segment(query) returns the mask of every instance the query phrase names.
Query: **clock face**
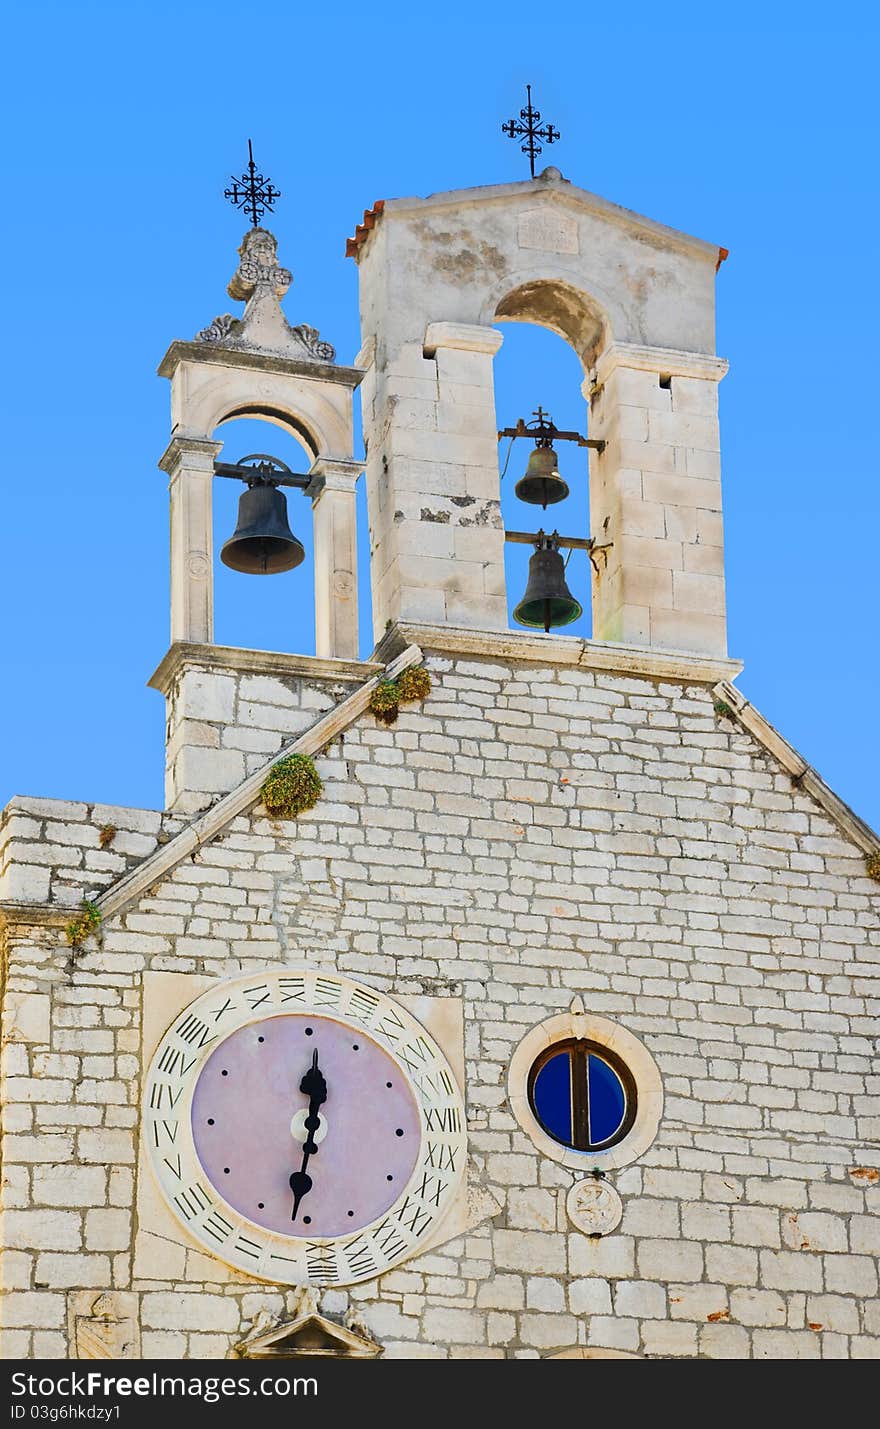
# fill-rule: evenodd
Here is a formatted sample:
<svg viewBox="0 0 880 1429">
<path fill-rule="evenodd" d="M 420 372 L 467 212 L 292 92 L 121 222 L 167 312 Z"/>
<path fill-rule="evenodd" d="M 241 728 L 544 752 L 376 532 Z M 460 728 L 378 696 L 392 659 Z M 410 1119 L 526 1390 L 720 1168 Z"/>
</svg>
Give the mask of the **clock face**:
<svg viewBox="0 0 880 1429">
<path fill-rule="evenodd" d="M 348 1284 L 373 1277 L 419 1251 L 455 1198 L 464 1169 L 465 1149 L 462 1098 L 442 1050 L 406 1010 L 376 991 L 332 974 L 284 971 L 219 983 L 181 1013 L 160 1042 L 147 1076 L 143 1125 L 151 1161 L 168 1206 L 206 1250 L 255 1276 L 287 1283 Z"/>
<path fill-rule="evenodd" d="M 305 1227 L 310 1236 L 339 1237 L 372 1223 L 392 1206 L 412 1177 L 420 1151 L 421 1127 L 417 1098 L 397 1063 L 379 1044 L 353 1026 L 321 1016 L 281 1015 L 238 1028 L 213 1051 L 203 1066 L 194 1090 L 191 1117 L 196 1152 L 208 1178 L 232 1207 L 267 1230 L 287 1235 Z M 296 1220 L 292 1220 L 293 1195 L 288 1179 L 302 1164 L 307 1131 L 308 1097 L 299 1087 L 316 1054 L 327 1097 L 320 1107 L 315 1149 L 309 1156 L 306 1173 L 313 1182 L 298 1204 Z"/>
</svg>

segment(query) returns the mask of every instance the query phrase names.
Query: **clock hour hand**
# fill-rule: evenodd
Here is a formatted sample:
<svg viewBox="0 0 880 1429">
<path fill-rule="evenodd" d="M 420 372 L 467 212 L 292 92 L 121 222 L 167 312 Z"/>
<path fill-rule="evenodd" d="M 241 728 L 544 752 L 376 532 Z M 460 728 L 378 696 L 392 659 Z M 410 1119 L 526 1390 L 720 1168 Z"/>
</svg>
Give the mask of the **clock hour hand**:
<svg viewBox="0 0 880 1429">
<path fill-rule="evenodd" d="M 318 1053 L 317 1048 L 313 1054 L 312 1062 L 301 1080 L 300 1091 L 309 1096 L 309 1105 L 305 1123 L 307 1138 L 303 1146 L 303 1159 L 299 1171 L 294 1171 L 289 1178 L 289 1184 L 294 1196 L 294 1201 L 291 1219 L 295 1222 L 301 1200 L 312 1188 L 313 1182 L 306 1169 L 311 1155 L 316 1154 L 318 1149 L 314 1136 L 320 1126 L 319 1108 L 327 1100 L 327 1084 L 318 1064 Z"/>
</svg>

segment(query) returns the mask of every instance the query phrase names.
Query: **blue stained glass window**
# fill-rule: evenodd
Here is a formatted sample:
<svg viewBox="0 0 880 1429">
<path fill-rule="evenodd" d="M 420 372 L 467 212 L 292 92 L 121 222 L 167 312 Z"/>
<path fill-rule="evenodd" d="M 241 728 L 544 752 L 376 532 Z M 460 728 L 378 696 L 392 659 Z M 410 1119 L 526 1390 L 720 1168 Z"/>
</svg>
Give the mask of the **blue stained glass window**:
<svg viewBox="0 0 880 1429">
<path fill-rule="evenodd" d="M 591 1151 L 611 1145 L 622 1139 L 632 1124 L 635 1113 L 635 1088 L 629 1072 L 610 1051 L 582 1039 L 574 1039 L 547 1049 L 534 1063 L 529 1080 L 529 1092 L 532 1108 L 543 1129 L 557 1142 L 576 1150 Z"/>
<path fill-rule="evenodd" d="M 607 1062 L 595 1055 L 588 1055 L 588 1090 L 590 1143 L 594 1144 L 608 1140 L 619 1128 L 624 1119 L 626 1108 L 626 1096 L 620 1078 Z"/>
<path fill-rule="evenodd" d="M 564 1144 L 572 1144 L 572 1110 L 571 1059 L 568 1050 L 557 1053 L 545 1062 L 536 1075 L 532 1092 L 534 1107 L 540 1121 L 549 1134 Z"/>
</svg>

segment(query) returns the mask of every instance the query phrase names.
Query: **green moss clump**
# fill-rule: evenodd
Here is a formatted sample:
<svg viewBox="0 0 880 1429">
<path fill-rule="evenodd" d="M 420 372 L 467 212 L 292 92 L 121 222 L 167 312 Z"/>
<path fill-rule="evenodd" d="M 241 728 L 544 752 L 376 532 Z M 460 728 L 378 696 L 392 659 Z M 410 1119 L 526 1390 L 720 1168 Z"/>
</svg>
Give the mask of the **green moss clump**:
<svg viewBox="0 0 880 1429">
<path fill-rule="evenodd" d="M 876 851 L 866 856 L 866 869 L 868 876 L 876 881 L 880 882 L 880 851 Z"/>
<path fill-rule="evenodd" d="M 369 706 L 370 710 L 378 721 L 387 725 L 392 725 L 397 721 L 400 704 L 425 700 L 431 689 L 431 677 L 425 667 L 409 667 L 394 681 L 384 680 L 379 683 L 371 695 Z"/>
<path fill-rule="evenodd" d="M 733 711 L 730 705 L 724 701 L 715 701 L 713 708 L 716 714 L 722 717 L 732 717 Z"/>
<path fill-rule="evenodd" d="M 80 948 L 87 937 L 100 927 L 102 920 L 102 915 L 96 903 L 84 898 L 80 906 L 81 910 L 76 918 L 66 926 L 65 933 L 67 942 L 71 948 L 76 949 Z"/>
<path fill-rule="evenodd" d="M 398 684 L 393 681 L 381 681 L 373 691 L 370 698 L 369 707 L 371 712 L 378 721 L 389 726 L 395 723 L 398 717 L 400 694 Z"/>
<path fill-rule="evenodd" d="M 427 669 L 423 666 L 409 668 L 403 671 L 396 682 L 399 694 L 399 700 L 403 703 L 421 701 L 425 699 L 430 692 L 432 687 L 431 677 Z"/>
<path fill-rule="evenodd" d="M 292 818 L 316 804 L 323 790 L 323 784 L 312 759 L 307 755 L 295 753 L 281 760 L 272 767 L 261 788 L 262 801 L 268 813 L 276 817 Z"/>
</svg>

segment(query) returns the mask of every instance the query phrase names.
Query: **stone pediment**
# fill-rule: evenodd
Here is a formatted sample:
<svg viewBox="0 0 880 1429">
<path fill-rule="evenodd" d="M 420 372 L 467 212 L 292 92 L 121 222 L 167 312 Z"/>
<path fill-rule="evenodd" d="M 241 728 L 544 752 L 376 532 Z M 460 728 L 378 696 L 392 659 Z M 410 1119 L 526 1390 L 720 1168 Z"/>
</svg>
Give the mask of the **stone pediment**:
<svg viewBox="0 0 880 1429">
<path fill-rule="evenodd" d="M 255 1334 L 235 1345 L 235 1353 L 240 1358 L 253 1359 L 279 1359 L 323 1357 L 331 1358 L 370 1359 L 380 1357 L 384 1348 L 370 1337 L 363 1326 L 352 1327 L 330 1320 L 316 1310 L 310 1310 L 270 1330 Z"/>
</svg>

